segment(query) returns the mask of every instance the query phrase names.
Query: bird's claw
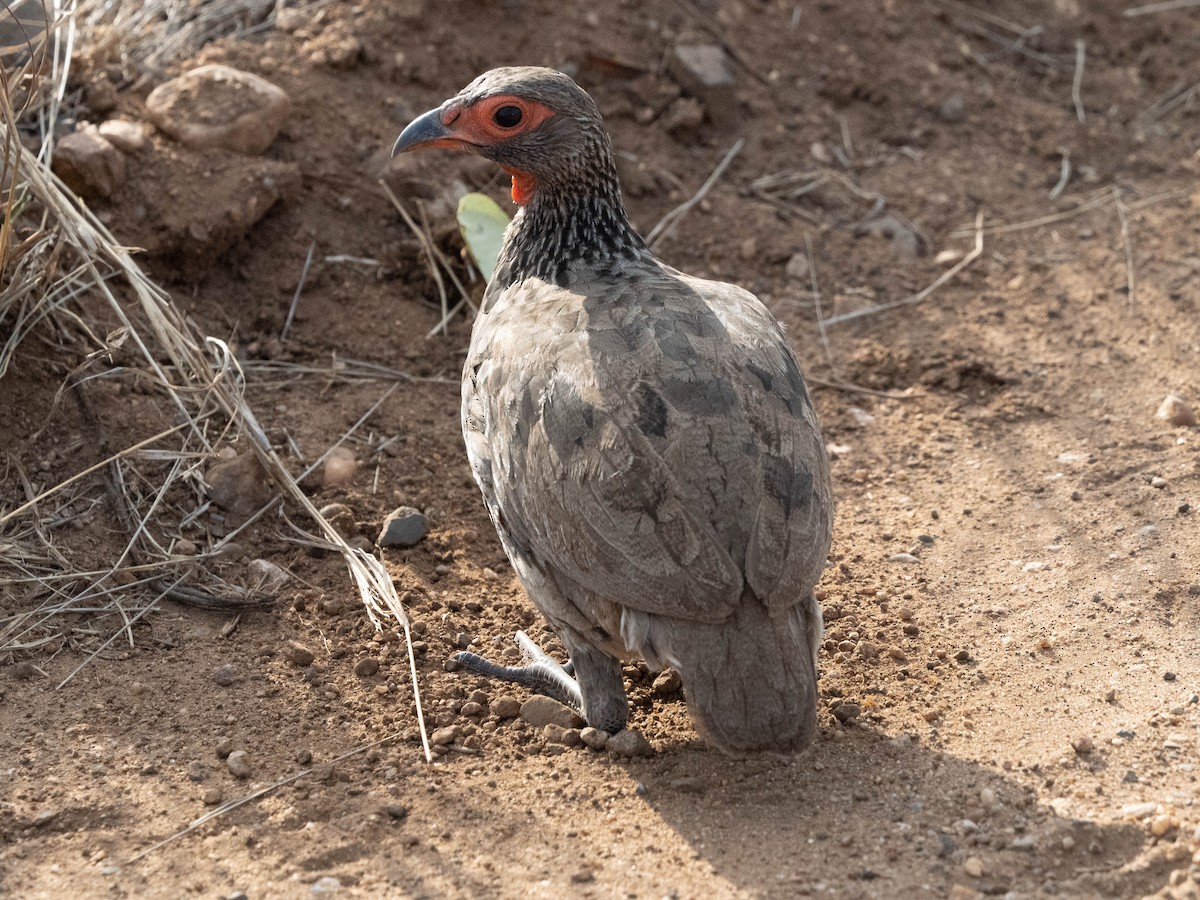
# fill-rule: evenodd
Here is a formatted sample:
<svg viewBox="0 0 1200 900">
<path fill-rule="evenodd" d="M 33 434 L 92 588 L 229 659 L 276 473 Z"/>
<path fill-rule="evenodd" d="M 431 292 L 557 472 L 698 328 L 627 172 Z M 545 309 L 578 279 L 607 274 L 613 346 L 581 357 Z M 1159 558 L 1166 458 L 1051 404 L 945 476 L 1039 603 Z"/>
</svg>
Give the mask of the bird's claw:
<svg viewBox="0 0 1200 900">
<path fill-rule="evenodd" d="M 581 713 L 583 709 L 582 694 L 578 683 L 572 676 L 575 669 L 570 662 L 564 666 L 548 655 L 522 631 L 517 631 L 515 637 L 526 663 L 519 667 L 509 667 L 493 663 L 476 654 L 462 650 L 452 657 L 462 668 L 471 673 L 520 685 L 534 692 L 551 697 Z"/>
</svg>

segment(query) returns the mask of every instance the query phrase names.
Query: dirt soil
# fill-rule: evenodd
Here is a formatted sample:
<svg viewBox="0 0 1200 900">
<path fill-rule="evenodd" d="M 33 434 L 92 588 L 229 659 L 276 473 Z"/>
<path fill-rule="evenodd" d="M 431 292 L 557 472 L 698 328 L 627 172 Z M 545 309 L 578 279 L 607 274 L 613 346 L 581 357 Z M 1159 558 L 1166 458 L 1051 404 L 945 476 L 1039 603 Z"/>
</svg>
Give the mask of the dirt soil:
<svg viewBox="0 0 1200 900">
<path fill-rule="evenodd" d="M 415 622 L 420 685 L 429 728 L 460 727 L 431 765 L 422 756 L 403 641 L 374 631 L 337 556 L 299 548 L 277 514 L 258 524 L 223 565 L 232 571 L 265 557 L 293 575 L 272 607 L 232 616 L 167 603 L 57 690 L 96 644 L 64 642 L 0 661 L 0 894 L 12 897 L 796 897 L 1196 897 L 1200 891 L 1200 431 L 1154 417 L 1169 391 L 1200 406 L 1200 12 L 1190 9 L 1123 17 L 1132 0 L 1002 0 L 983 10 L 946 2 L 606 2 L 382 0 L 289 17 L 288 28 L 215 41 L 180 68 L 217 61 L 263 75 L 291 95 L 291 120 L 261 161 L 183 149 L 154 133 L 119 197 L 93 203 L 123 241 L 156 248 L 143 262 L 205 332 L 232 340 L 242 359 L 293 366 L 249 371 L 249 399 L 298 473 L 374 405 L 390 383 L 323 376 L 334 357 L 372 362 L 411 374 L 349 440 L 360 466 L 351 484 L 317 489 L 318 504 L 344 503 L 365 540 L 397 505 L 423 509 L 432 526 L 420 545 L 383 556 Z M 671 265 L 755 290 L 788 327 L 812 386 L 831 452 L 838 509 L 833 552 L 821 588 L 826 619 L 820 739 L 798 758 L 729 760 L 698 741 L 681 696 L 630 662 L 631 719 L 655 753 L 635 760 L 567 745 L 500 711 L 522 692 L 445 670 L 447 657 L 464 645 L 503 658 L 518 627 L 555 646 L 513 576 L 471 478 L 458 431 L 458 377 L 470 323 L 458 316 L 445 336 L 425 337 L 442 315 L 418 246 L 377 183 L 383 175 L 455 253 L 449 189 L 456 181 L 505 197 L 505 180 L 471 158 L 437 153 L 390 164 L 389 149 L 402 126 L 495 64 L 567 66 L 596 97 L 618 148 L 631 216 L 644 233 L 698 189 L 740 134 L 747 143 L 714 189 L 658 248 Z M 102 458 L 72 403 L 60 404 L 48 430 L 28 444 L 66 370 L 34 342 L 3 388 L 4 449 L 47 477 L 62 478 Z M 661 63 L 679 41 L 715 35 L 735 53 L 740 126 L 700 124 Z M 299 167 L 299 182 L 226 251 L 163 238 L 220 216 L 242 189 L 229 166 Z M 131 442 L 161 426 L 140 392 L 97 391 L 97 411 L 112 441 Z M 101 511 L 63 531 L 64 552 L 103 557 L 125 540 Z M 313 771 L 136 860 L 134 856 L 220 804 L 309 769 Z M 969 254 L 982 210 L 983 253 L 915 303 L 842 321 L 823 320 L 915 295 Z M 167 71 L 118 91 L 116 110 L 80 116 L 144 118 L 144 97 Z M 312 242 L 316 249 L 287 342 L 278 339 Z M 169 539 L 210 540 L 219 524 L 205 515 Z M 802 172 L 796 194 L 758 178 Z M 229 751 L 244 751 L 247 777 L 230 772 Z M 2 503 L 25 498 L 9 472 Z M 120 627 L 115 616 L 90 622 L 104 636 Z M 1086 54 L 1075 108 L 1077 40 Z"/>
</svg>

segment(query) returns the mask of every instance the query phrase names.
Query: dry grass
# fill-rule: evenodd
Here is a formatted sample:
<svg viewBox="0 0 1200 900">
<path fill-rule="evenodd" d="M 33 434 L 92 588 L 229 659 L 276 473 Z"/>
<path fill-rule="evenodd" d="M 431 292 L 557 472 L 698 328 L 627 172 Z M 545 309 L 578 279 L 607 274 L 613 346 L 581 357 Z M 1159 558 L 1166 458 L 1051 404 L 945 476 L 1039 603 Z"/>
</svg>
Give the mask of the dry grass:
<svg viewBox="0 0 1200 900">
<path fill-rule="evenodd" d="M 157 66 L 216 34 L 268 25 L 277 4 L 263 0 L 200 4 L 160 0 L 150 4 L 81 3 L 77 19 L 47 24 L 9 57 L 0 79 L 0 140 L 4 154 L 0 264 L 0 379 L 15 377 L 24 365 L 57 366 L 61 386 L 46 409 L 24 411 L 47 424 L 3 460 L 5 483 L 21 486 L 21 500 L 8 495 L 0 509 L 0 662 L 67 651 L 83 654 L 79 668 L 116 645 L 134 645 L 138 623 L 167 598 L 221 609 L 271 601 L 256 584 L 232 584 L 216 574 L 210 562 L 238 532 L 217 537 L 197 526 L 207 507 L 202 473 L 221 446 L 235 445 L 256 455 L 278 495 L 243 528 L 289 505 L 303 509 L 321 539 L 343 555 L 352 581 L 376 626 L 394 618 L 407 637 L 421 735 L 425 732 L 407 618 L 387 571 L 376 557 L 352 547 L 319 513 L 270 443 L 244 397 L 244 374 L 224 341 L 199 334 L 100 221 L 50 173 L 53 126 L 67 92 L 69 61 L 76 55 L 112 53 L 117 41 L 123 59 Z M 87 428 L 73 451 L 60 453 L 64 465 L 100 458 L 58 482 L 46 483 L 47 466 L 29 464 L 35 441 L 60 420 L 60 406 L 75 403 Z M 146 397 L 167 429 L 146 424 L 138 434 L 109 434 L 91 399 L 100 387 Z M 103 558 L 70 549 L 69 529 L 98 515 L 119 529 L 123 543 Z M 185 535 L 199 548 L 185 556 L 173 551 Z M 11 8 L 28 14 L 29 2 Z"/>
</svg>

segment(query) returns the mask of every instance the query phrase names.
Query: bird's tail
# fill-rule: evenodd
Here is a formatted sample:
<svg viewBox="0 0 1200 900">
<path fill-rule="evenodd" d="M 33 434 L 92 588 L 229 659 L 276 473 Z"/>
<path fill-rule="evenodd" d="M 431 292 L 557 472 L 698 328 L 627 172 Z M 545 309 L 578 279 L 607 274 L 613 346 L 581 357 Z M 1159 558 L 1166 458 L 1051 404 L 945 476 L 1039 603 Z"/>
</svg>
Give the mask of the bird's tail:
<svg viewBox="0 0 1200 900">
<path fill-rule="evenodd" d="M 815 654 L 821 635 L 821 613 L 815 597 L 772 615 L 764 604 L 747 588 L 737 609 L 725 622 L 713 624 L 655 618 L 647 633 L 661 660 L 670 662 L 681 675 L 690 713 L 699 733 L 711 744 L 732 756 L 754 752 L 795 752 L 808 745 L 816 734 L 817 681 Z"/>
</svg>

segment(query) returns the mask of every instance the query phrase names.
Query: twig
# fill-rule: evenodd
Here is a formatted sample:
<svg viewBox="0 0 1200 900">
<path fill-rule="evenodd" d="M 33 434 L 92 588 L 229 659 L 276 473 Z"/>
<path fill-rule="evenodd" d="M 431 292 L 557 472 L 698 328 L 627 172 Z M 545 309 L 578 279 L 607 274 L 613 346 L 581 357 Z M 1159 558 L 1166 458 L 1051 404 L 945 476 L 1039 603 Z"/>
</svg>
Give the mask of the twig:
<svg viewBox="0 0 1200 900">
<path fill-rule="evenodd" d="M 646 239 L 647 245 L 652 248 L 660 241 L 670 234 L 686 214 L 704 198 L 723 174 L 744 146 L 745 138 L 739 138 L 725 155 L 709 177 L 692 197 L 667 213 L 651 231 Z"/>
<path fill-rule="evenodd" d="M 1116 188 L 1112 188 L 1099 195 L 1069 210 L 1040 217 L 1035 219 L 1014 223 L 989 226 L 985 227 L 985 233 L 989 235 L 1012 233 L 1035 228 L 1071 219 L 1085 212 L 1103 205 L 1114 200 L 1120 194 Z M 956 238 L 969 236 L 974 230 L 956 229 L 950 236 Z"/>
<path fill-rule="evenodd" d="M 1129 18 L 1138 16 L 1158 13 L 1196 6 L 1200 6 L 1200 0 L 1164 0 L 1160 2 L 1128 8 L 1123 11 L 1123 16 Z"/>
<path fill-rule="evenodd" d="M 1115 203 L 1120 225 L 1120 230 L 1125 257 L 1127 277 L 1128 303 L 1131 308 L 1135 305 L 1135 276 L 1133 250 L 1130 237 L 1128 222 L 1125 206 L 1120 197 L 1118 196 Z"/>
<path fill-rule="evenodd" d="M 128 863 L 130 865 L 172 842 L 190 833 L 206 823 L 244 805 L 311 774 L 315 769 L 309 768 L 256 790 L 240 798 L 227 802 L 192 821 L 188 826 L 133 856 Z M 354 749 L 334 758 L 330 763 L 335 764 L 397 739 L 400 735 L 390 735 L 377 741 Z"/>
<path fill-rule="evenodd" d="M 919 292 L 903 299 L 850 312 L 829 318 L 824 322 L 827 326 L 849 321 L 899 307 L 919 303 L 973 262 L 982 254 L 984 230 L 982 210 L 975 219 L 975 244 L 972 251 L 950 269 L 943 273 L 928 286 Z"/>
<path fill-rule="evenodd" d="M 1080 123 L 1084 123 L 1086 118 L 1081 96 L 1082 81 L 1084 72 L 1086 49 L 1085 41 L 1078 38 L 1075 42 L 1075 69 L 1072 87 L 1072 97 L 1077 118 Z"/>
<path fill-rule="evenodd" d="M 1061 195 L 1065 189 L 1069 181 L 1071 172 L 1071 168 L 1068 149 L 1064 148 L 1060 151 L 1062 153 L 1060 178 L 1049 194 L 1049 200 L 1057 200 Z"/>
<path fill-rule="evenodd" d="M 298 284 L 293 296 L 280 336 L 280 342 L 286 341 L 295 316 L 302 291 L 305 285 L 316 247 L 315 237 L 310 244 L 305 261 L 303 265 Z"/>
</svg>

